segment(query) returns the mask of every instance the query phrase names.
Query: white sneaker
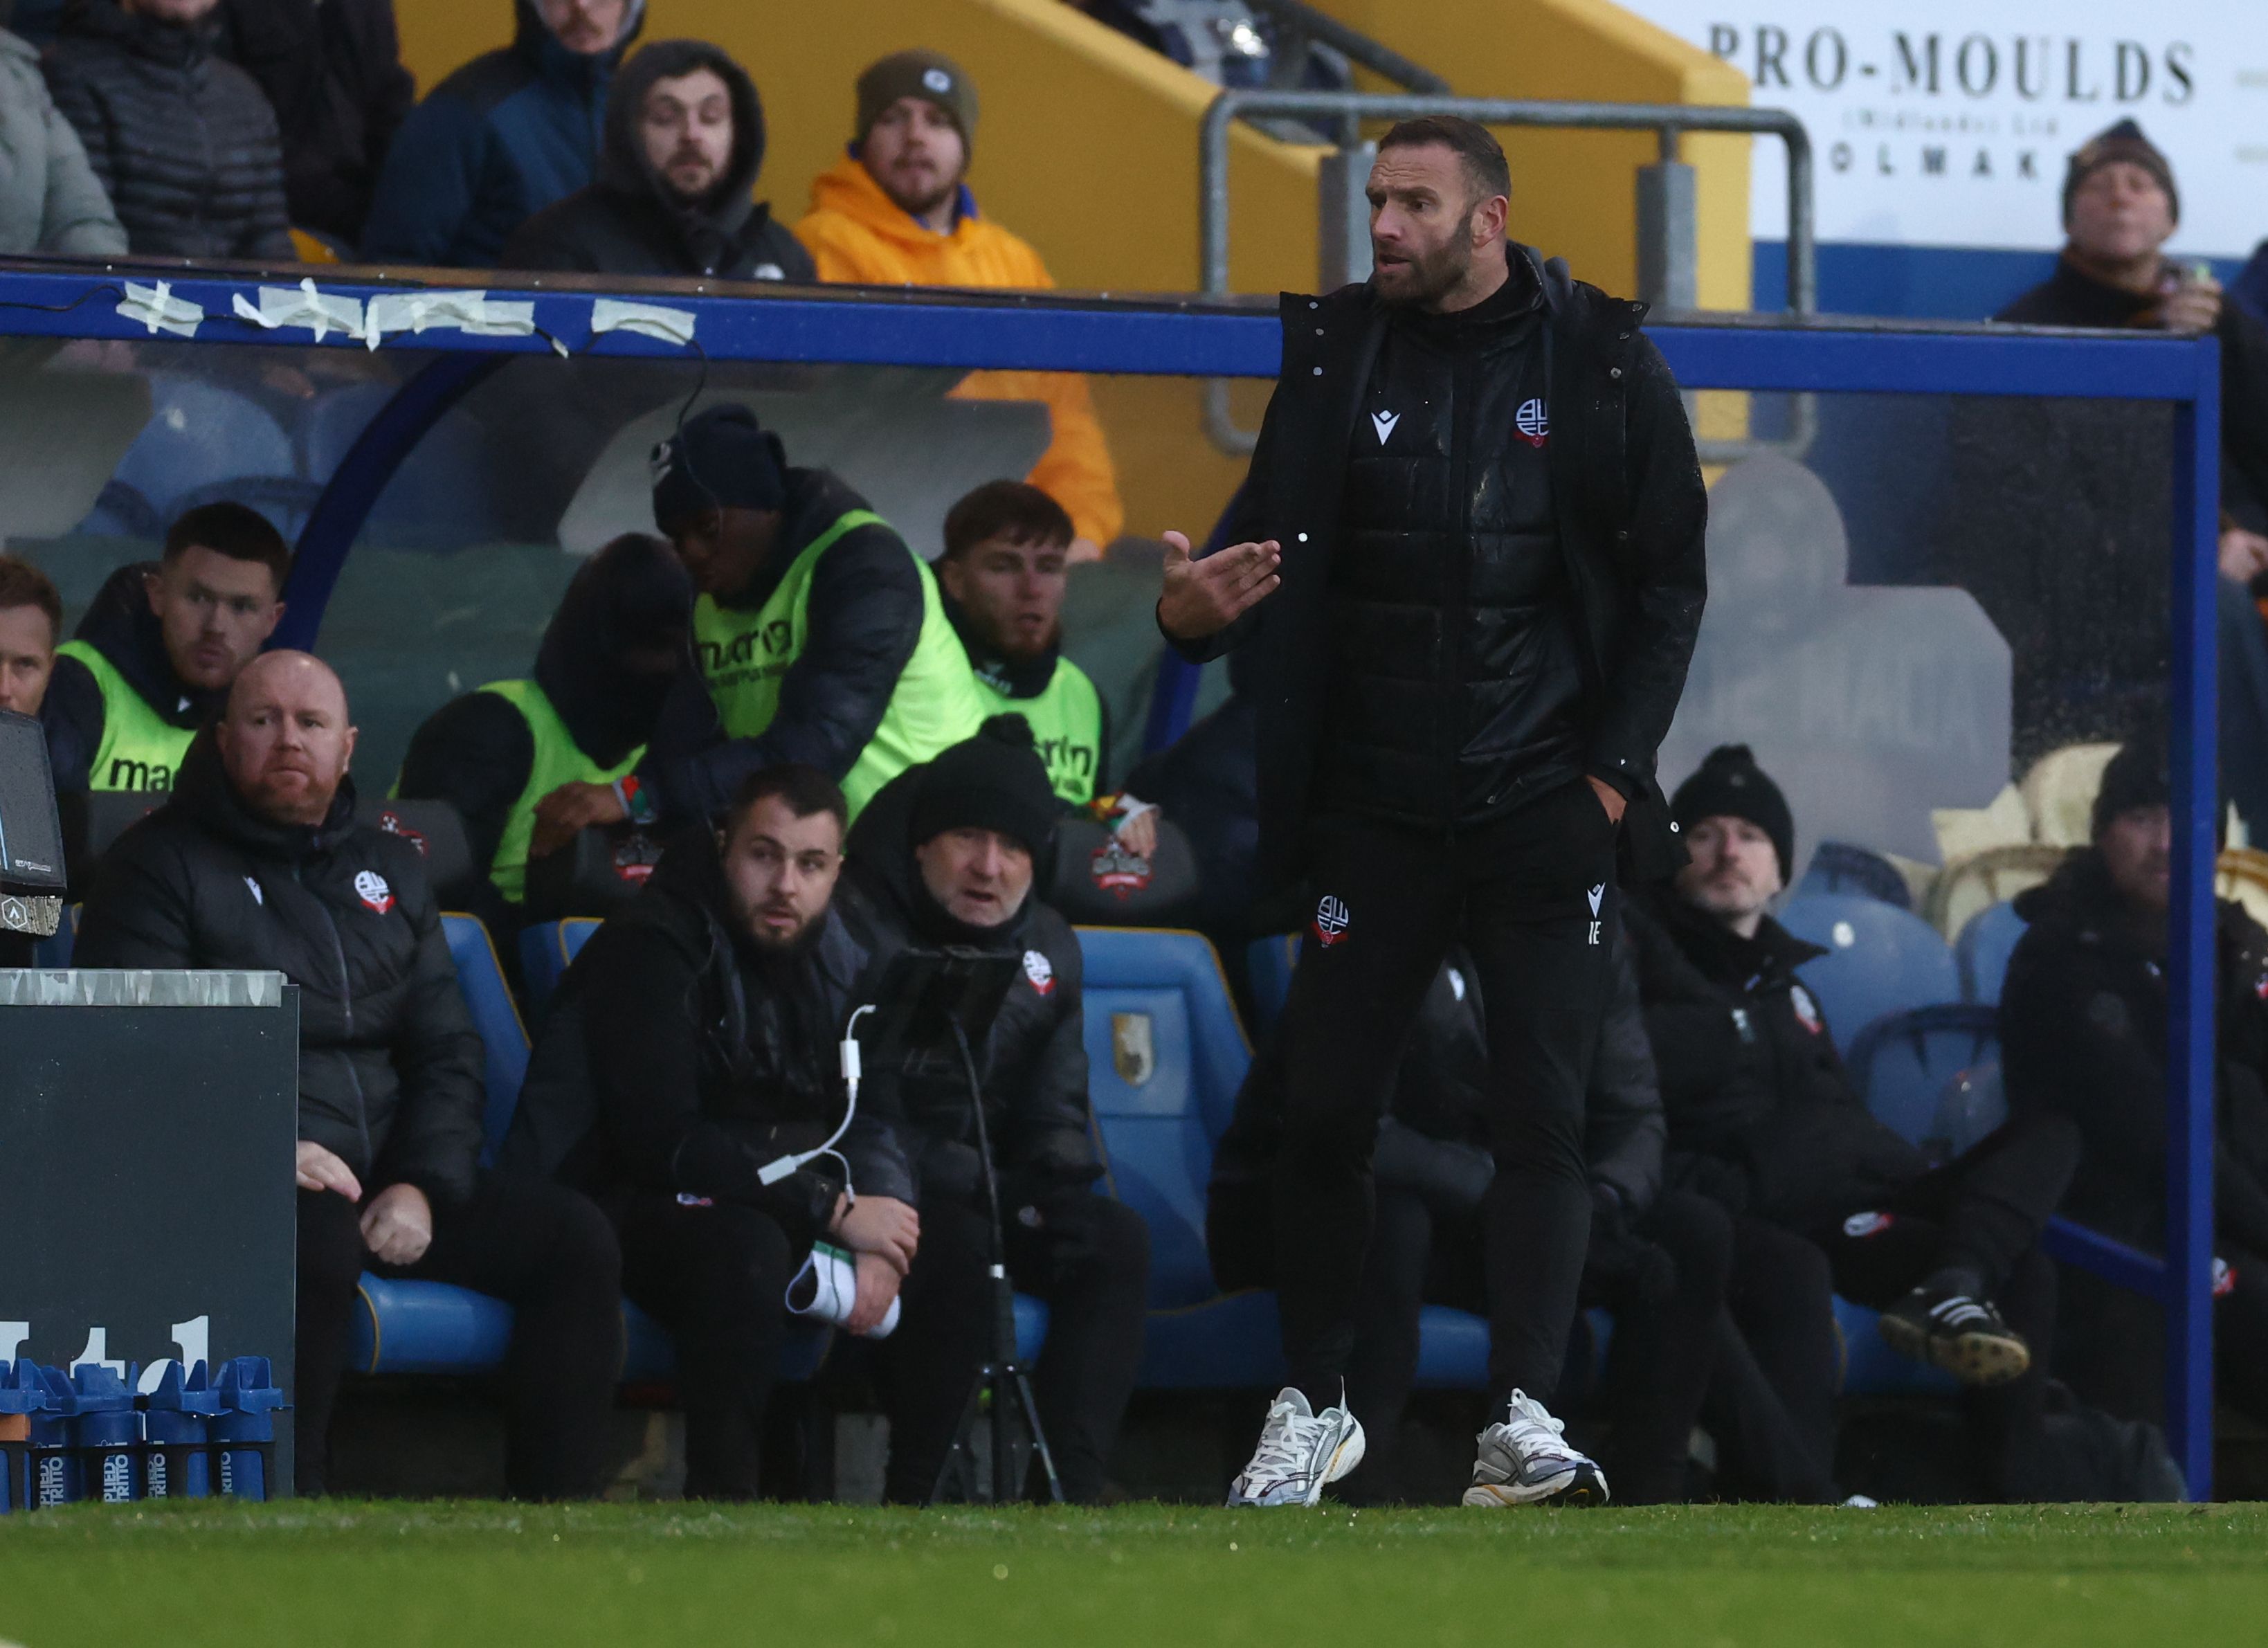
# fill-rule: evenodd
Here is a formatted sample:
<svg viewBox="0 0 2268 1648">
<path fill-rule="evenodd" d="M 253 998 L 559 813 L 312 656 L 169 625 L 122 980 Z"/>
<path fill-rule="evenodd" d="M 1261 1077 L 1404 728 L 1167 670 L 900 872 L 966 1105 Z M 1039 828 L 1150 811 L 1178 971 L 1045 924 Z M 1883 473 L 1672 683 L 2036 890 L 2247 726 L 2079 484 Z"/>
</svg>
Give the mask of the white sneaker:
<svg viewBox="0 0 2268 1648">
<path fill-rule="evenodd" d="M 1327 1484 L 1344 1477 L 1360 1463 L 1366 1449 L 1363 1427 L 1342 1404 L 1314 1413 L 1304 1394 L 1295 1388 L 1285 1387 L 1271 1406 L 1254 1456 L 1231 1485 L 1227 1506 L 1314 1506 Z"/>
<path fill-rule="evenodd" d="M 1471 1483 L 1462 1498 L 1464 1506 L 1491 1508 L 1534 1504 L 1603 1505 L 1609 1497 L 1605 1477 L 1594 1461 L 1565 1444 L 1563 1422 L 1552 1416 L 1543 1405 L 1516 1389 L 1511 1395 L 1507 1421 L 1490 1424 L 1480 1434 Z"/>
</svg>

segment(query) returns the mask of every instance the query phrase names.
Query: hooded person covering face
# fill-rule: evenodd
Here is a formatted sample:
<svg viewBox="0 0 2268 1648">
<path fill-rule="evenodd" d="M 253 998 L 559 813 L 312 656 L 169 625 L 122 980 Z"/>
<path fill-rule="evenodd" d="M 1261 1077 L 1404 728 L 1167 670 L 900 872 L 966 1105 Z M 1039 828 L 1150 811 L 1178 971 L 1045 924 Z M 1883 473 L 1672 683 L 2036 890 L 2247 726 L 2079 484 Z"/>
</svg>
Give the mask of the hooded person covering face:
<svg viewBox="0 0 2268 1648">
<path fill-rule="evenodd" d="M 490 864 L 500 905 L 517 905 L 522 894 L 536 803 L 563 783 L 615 783 L 634 769 L 679 673 L 686 666 L 692 587 L 681 563 L 664 542 L 641 534 L 626 534 L 606 546 L 577 572 L 543 636 L 531 680 L 494 682 L 453 700 L 431 717 L 414 736 L 396 791 L 401 798 L 446 799 L 459 807 L 475 861 Z"/>
<path fill-rule="evenodd" d="M 657 41 L 637 53 L 616 76 L 608 101 L 604 142 L 594 183 L 533 217 L 506 243 L 499 261 L 506 268 L 621 275 L 812 281 L 817 277 L 810 254 L 753 195 L 766 149 L 762 103 L 752 79 L 722 49 L 703 41 Z M 644 136 L 646 104 L 658 84 L 705 72 L 722 81 L 730 102 L 729 155 L 708 188 L 689 199 L 656 166 Z"/>
</svg>

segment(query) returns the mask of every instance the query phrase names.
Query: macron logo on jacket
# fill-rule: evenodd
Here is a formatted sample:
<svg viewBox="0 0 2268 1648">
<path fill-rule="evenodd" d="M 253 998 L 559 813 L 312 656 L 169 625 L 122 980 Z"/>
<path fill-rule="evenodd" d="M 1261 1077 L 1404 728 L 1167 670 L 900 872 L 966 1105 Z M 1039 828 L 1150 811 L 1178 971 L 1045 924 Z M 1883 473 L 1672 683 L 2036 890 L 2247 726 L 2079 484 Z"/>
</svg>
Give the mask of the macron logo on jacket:
<svg viewBox="0 0 2268 1648">
<path fill-rule="evenodd" d="M 1381 447 L 1385 445 L 1400 419 L 1400 414 L 1381 411 L 1370 415 Z"/>
</svg>

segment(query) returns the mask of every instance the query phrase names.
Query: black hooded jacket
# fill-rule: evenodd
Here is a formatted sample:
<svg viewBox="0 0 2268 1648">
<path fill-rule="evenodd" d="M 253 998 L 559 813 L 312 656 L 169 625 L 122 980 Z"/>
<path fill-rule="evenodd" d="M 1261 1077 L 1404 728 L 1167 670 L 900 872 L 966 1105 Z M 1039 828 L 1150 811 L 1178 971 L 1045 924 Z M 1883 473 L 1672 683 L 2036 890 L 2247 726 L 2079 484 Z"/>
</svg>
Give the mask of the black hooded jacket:
<svg viewBox="0 0 2268 1648">
<path fill-rule="evenodd" d="M 534 216 L 508 239 L 498 258 L 501 268 L 615 275 L 814 282 L 816 267 L 799 239 L 752 196 L 764 156 L 765 136 L 761 99 L 750 77 L 720 48 L 699 40 L 664 40 L 644 47 L 616 75 L 608 95 L 604 141 L 593 184 Z M 680 196 L 647 159 L 637 129 L 639 112 L 652 85 L 704 69 L 718 74 L 731 92 L 733 144 L 725 171 L 705 195 L 690 202 Z"/>
<path fill-rule="evenodd" d="M 2166 1070 L 2169 1000 L 2162 946 L 2145 944 L 2129 925 L 2099 854 L 2090 849 L 2073 855 L 2048 882 L 2019 896 L 2015 909 L 2029 924 L 2011 958 L 2001 997 L 2002 1072 L 2011 1108 L 2019 1115 L 2039 1110 L 2067 1115 L 2080 1129 L 2082 1151 L 2062 1210 L 2069 1218 L 2121 1240 L 2154 1249 L 2162 1246 L 2167 1166 Z M 2216 1226 L 2220 1238 L 2268 1256 L 2268 934 L 2233 901 L 2218 908 Z"/>
<path fill-rule="evenodd" d="M 86 967 L 278 970 L 299 988 L 299 1137 L 336 1153 L 370 1191 L 397 1181 L 415 1184 L 439 1206 L 460 1203 L 472 1193 L 482 1134 L 484 1052 L 462 995 L 419 849 L 404 838 L 356 821 L 352 780 L 346 780 L 320 827 L 278 825 L 249 811 L 230 786 L 210 733 L 193 745 L 168 805 L 128 830 L 107 852 L 85 906 L 74 962 Z"/>
<path fill-rule="evenodd" d="M 1627 879 L 1650 880 L 1683 861 L 1653 768 L 1679 700 L 1705 604 L 1706 495 L 1678 389 L 1658 350 L 1640 332 L 1645 306 L 1610 298 L 1526 247 L 1513 248 L 1542 297 L 1550 519 L 1560 563 L 1558 581 L 1502 588 L 1507 615 L 1537 592 L 1571 624 L 1581 688 L 1568 712 L 1578 735 L 1568 770 L 1606 777 L 1631 798 L 1622 834 Z M 1256 674 L 1261 891 L 1274 891 L 1302 873 L 1308 816 L 1332 800 L 1322 792 L 1323 752 L 1354 729 L 1332 725 L 1333 672 L 1360 653 L 1361 639 L 1333 635 L 1354 591 L 1338 569 L 1369 523 L 1351 496 L 1356 455 L 1375 425 L 1370 398 L 1392 316 L 1365 283 L 1322 297 L 1283 297 L 1284 361 L 1247 481 L 1227 521 L 1223 543 L 1272 539 L 1282 544 L 1281 587 L 1219 635 L 1176 648 L 1199 662 L 1248 641 L 1262 653 Z M 1467 641 L 1491 629 L 1472 555 L 1441 560 L 1450 581 L 1418 647 L 1431 682 L 1464 710 L 1487 693 Z M 1471 810 L 1437 784 L 1432 820 L 1454 829 Z M 1459 442 L 1524 435 L 1513 423 L 1454 431 Z M 1469 445 L 1447 484 L 1476 485 Z M 1556 662 L 1538 675 L 1554 707 L 1562 700 Z M 1511 623 L 1492 651 L 1518 651 Z M 1484 813 L 1498 784 L 1475 791 Z M 1451 533 L 1478 538 L 1476 517 Z"/>
<path fill-rule="evenodd" d="M 841 1166 L 826 1158 L 766 1185 L 759 1171 L 779 1155 L 819 1147 L 842 1119 L 844 1098 L 836 1049 L 870 958 L 832 908 L 805 942 L 784 954 L 762 950 L 739 931 L 711 836 L 697 828 L 673 845 L 637 898 L 596 932 L 568 971 L 541 1026 L 515 1119 L 498 1155 L 498 1170 L 554 1178 L 602 1196 L 619 1187 L 729 1201 L 762 1210 L 801 1244 L 822 1233 L 843 1181 Z M 867 1088 L 839 1146 L 858 1194 L 913 1200 L 912 1183 L 895 1134 Z"/>
<path fill-rule="evenodd" d="M 599 766 L 610 769 L 650 739 L 677 677 L 633 668 L 630 652 L 672 644 L 683 651 L 692 601 L 690 581 L 673 553 L 659 541 L 641 538 L 609 544 L 573 578 L 540 644 L 534 676 L 582 752 Z M 509 815 L 528 782 L 536 754 L 526 718 L 497 694 L 476 691 L 456 697 L 426 719 L 413 737 L 396 788 L 401 798 L 447 799 L 462 814 L 475 864 L 491 865 Z"/>
<path fill-rule="evenodd" d="M 877 979 L 894 954 L 909 947 L 961 946 L 1017 955 L 1020 964 L 986 1041 L 976 1050 L 986 1122 L 1005 1208 L 1027 1205 L 1053 1190 L 1085 1187 L 1102 1173 L 1092 1135 L 1082 999 L 1083 956 L 1071 926 L 1033 894 L 1009 921 L 990 930 L 970 927 L 945 910 L 928 892 L 912 853 L 909 833 L 915 794 L 926 769 L 919 766 L 896 776 L 874 796 L 852 830 L 840 901 L 846 923 L 873 954 Z M 924 1195 L 954 1199 L 976 1193 L 980 1186 L 974 1120 L 963 1074 L 933 1079 L 874 1076 L 874 1090 L 898 1122 Z M 1034 888 L 1045 884 L 1045 865 L 1036 865 Z"/>
<path fill-rule="evenodd" d="M 202 726 L 225 701 L 225 693 L 206 693 L 186 686 L 173 668 L 158 619 L 150 607 L 144 579 L 158 570 L 157 563 L 140 563 L 120 568 L 107 579 L 89 606 L 72 637 L 96 649 L 162 719 L 175 726 L 192 729 Z M 92 672 L 79 659 L 58 656 L 40 710 L 56 791 L 65 793 L 90 789 L 93 759 L 101 741 L 105 722 L 104 701 Z"/>
<path fill-rule="evenodd" d="M 215 53 L 217 24 L 210 18 L 185 26 L 126 11 L 114 0 L 74 0 L 44 66 L 54 102 L 76 129 L 136 254 L 211 259 L 292 259 L 276 117 L 256 81 Z"/>
<path fill-rule="evenodd" d="M 1797 966 L 1822 953 L 1766 916 L 1754 939 L 1744 939 L 1670 892 L 1654 890 L 1630 899 L 1624 911 L 1668 1125 L 1668 1181 L 1799 1231 L 1809 1231 L 1863 1208 L 1927 1171 L 1922 1153 L 1869 1113 L 1848 1078 L 1822 1011 L 1794 975 Z"/>
</svg>

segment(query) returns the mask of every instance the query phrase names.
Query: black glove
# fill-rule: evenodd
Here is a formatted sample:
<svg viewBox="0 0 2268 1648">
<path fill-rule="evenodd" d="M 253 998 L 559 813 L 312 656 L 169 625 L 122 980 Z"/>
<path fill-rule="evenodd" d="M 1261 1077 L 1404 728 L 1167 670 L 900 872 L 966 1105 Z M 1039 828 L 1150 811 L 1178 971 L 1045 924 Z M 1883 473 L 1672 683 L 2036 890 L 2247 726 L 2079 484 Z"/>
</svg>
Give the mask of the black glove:
<svg viewBox="0 0 2268 1648">
<path fill-rule="evenodd" d="M 1667 1300 L 1675 1291 L 1677 1277 L 1675 1262 L 1664 1249 L 1634 1233 L 1620 1195 L 1609 1185 L 1593 1185 L 1593 1225 L 1587 1272 L 1594 1291 L 1609 1306 L 1658 1305 Z"/>
</svg>

